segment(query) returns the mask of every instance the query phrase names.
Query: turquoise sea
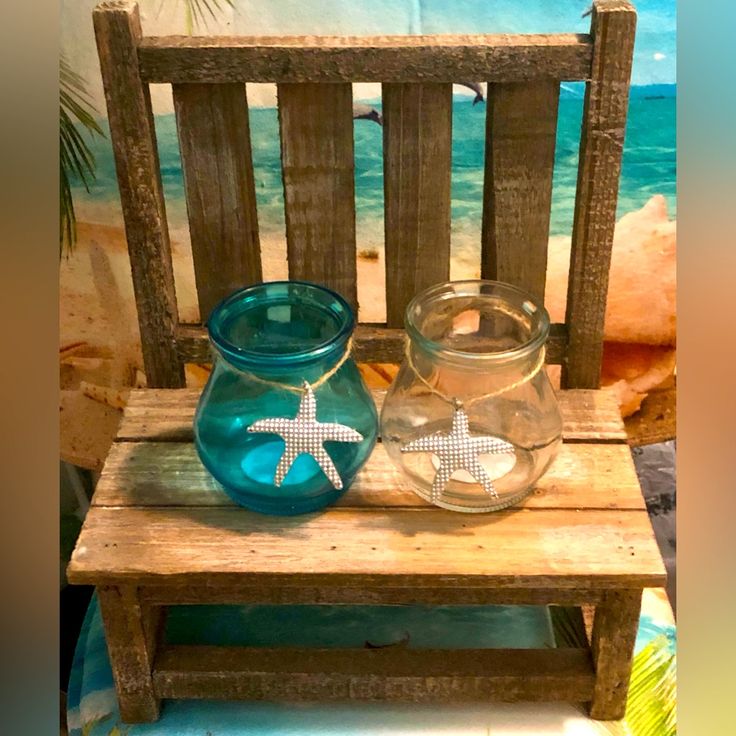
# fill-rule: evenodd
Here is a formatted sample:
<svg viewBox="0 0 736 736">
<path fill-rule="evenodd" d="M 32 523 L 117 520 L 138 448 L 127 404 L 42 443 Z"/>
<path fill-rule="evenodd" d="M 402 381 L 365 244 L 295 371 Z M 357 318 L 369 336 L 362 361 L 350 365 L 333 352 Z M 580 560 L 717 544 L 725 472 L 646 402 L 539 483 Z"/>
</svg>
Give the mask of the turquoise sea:
<svg viewBox="0 0 736 736">
<path fill-rule="evenodd" d="M 373 0 L 369 3 L 350 3 L 350 13 L 344 0 L 235 0 L 231 16 L 225 11 L 227 33 L 267 34 L 341 34 L 528 33 L 588 32 L 590 0 L 399 0 Z M 638 14 L 633 62 L 631 96 L 618 210 L 619 216 L 641 207 L 654 193 L 666 196 L 671 218 L 676 216 L 676 4 L 674 0 L 633 0 Z M 479 244 L 483 171 L 485 102 L 473 107 L 470 97 L 457 94 L 454 101 L 452 183 L 453 247 L 467 243 L 476 248 Z M 382 129 L 370 120 L 354 121 L 357 207 L 357 230 L 359 247 L 383 243 Z M 561 91 L 551 225 L 551 235 L 567 235 L 571 232 L 583 90 L 582 83 L 565 84 Z M 261 232 L 283 235 L 284 225 L 276 108 L 250 107 L 251 127 Z M 118 196 L 109 140 L 97 139 L 91 143 L 98 162 L 98 179 L 88 194 L 79 186 L 74 194 L 81 218 L 105 223 L 120 222 Z M 186 212 L 173 113 L 155 116 L 170 224 L 174 230 L 186 226 Z M 380 109 L 380 100 L 359 100 Z M 157 11 L 162 22 L 168 12 L 163 6 Z M 170 101 L 160 112 L 172 110 Z M 99 110 L 105 109 L 100 97 Z"/>
<path fill-rule="evenodd" d="M 676 215 L 676 85 L 647 85 L 632 88 L 618 207 L 619 216 L 641 207 L 654 194 L 665 194 L 671 218 Z M 486 105 L 482 103 L 473 106 L 470 98 L 457 95 L 453 105 L 452 195 L 453 236 L 479 237 L 481 219 Z M 565 235 L 571 232 L 576 181 L 583 87 L 565 84 L 560 98 L 551 224 L 551 235 Z M 259 226 L 264 233 L 283 232 L 283 194 L 280 173 L 280 148 L 276 108 L 252 108 L 250 112 L 252 142 L 258 205 Z M 382 237 L 383 192 L 382 173 L 382 128 L 371 120 L 355 120 L 354 125 L 356 199 L 359 241 L 381 242 Z M 171 227 L 182 227 L 186 222 L 184 193 L 174 115 L 155 117 L 164 187 Z M 97 161 L 97 178 L 88 193 L 78 186 L 75 194 L 83 219 L 86 203 L 107 204 L 118 209 L 118 192 L 109 140 L 97 138 L 91 145 Z M 380 100 L 368 103 L 380 110 Z"/>
</svg>

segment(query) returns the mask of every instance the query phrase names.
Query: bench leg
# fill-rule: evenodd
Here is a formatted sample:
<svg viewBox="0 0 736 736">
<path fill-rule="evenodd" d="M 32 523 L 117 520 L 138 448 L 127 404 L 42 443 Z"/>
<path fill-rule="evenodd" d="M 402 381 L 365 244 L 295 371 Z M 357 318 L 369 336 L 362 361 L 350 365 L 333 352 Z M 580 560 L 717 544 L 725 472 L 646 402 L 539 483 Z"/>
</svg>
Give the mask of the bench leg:
<svg viewBox="0 0 736 736">
<path fill-rule="evenodd" d="M 624 717 L 630 676 L 633 651 L 638 628 L 642 590 L 633 591 L 611 591 L 606 593 L 602 602 L 595 609 L 591 639 L 591 648 L 596 671 L 596 678 L 593 698 L 590 708 L 590 717 L 599 720 L 616 720 Z"/>
<path fill-rule="evenodd" d="M 162 620 L 162 608 L 146 606 L 140 602 L 137 588 L 130 586 L 98 587 L 97 591 L 116 688 L 121 718 L 126 723 L 152 722 L 158 720 L 160 700 L 154 694 L 152 676 L 153 660 Z"/>
</svg>

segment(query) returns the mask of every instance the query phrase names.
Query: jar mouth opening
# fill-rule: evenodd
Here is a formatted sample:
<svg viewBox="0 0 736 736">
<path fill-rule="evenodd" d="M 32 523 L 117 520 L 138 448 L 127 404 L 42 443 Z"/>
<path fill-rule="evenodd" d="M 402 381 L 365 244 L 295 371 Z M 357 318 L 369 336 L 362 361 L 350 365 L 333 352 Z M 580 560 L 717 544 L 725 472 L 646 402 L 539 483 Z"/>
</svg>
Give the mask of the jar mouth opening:
<svg viewBox="0 0 736 736">
<path fill-rule="evenodd" d="M 323 358 L 344 346 L 354 327 L 354 317 L 350 307 L 343 297 L 328 288 L 308 282 L 296 281 L 272 281 L 248 286 L 229 295 L 215 306 L 206 322 L 211 342 L 226 360 L 259 366 L 284 366 Z"/>
<path fill-rule="evenodd" d="M 417 294 L 408 304 L 405 314 L 405 328 L 411 340 L 421 348 L 441 358 L 467 363 L 473 361 L 486 365 L 511 362 L 530 356 L 544 345 L 549 334 L 550 322 L 548 311 L 524 290 L 503 282 L 480 279 L 444 282 L 434 285 Z"/>
</svg>

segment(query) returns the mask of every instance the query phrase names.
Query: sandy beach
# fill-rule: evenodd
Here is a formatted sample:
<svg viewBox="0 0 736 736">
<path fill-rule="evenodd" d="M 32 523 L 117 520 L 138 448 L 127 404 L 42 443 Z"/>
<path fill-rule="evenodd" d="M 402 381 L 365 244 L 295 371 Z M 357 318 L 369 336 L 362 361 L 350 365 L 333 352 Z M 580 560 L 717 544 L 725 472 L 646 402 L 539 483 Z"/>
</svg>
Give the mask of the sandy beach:
<svg viewBox="0 0 736 736">
<path fill-rule="evenodd" d="M 610 277 L 609 301 L 606 319 L 606 340 L 670 346 L 675 344 L 675 243 L 676 223 L 668 218 L 664 197 L 654 196 L 644 207 L 621 218 L 617 224 Z M 83 219 L 84 215 L 102 216 L 102 212 L 81 213 L 75 250 L 60 263 L 61 344 L 79 341 L 90 342 L 105 351 L 129 349 L 138 343 L 137 323 L 126 241 L 122 223 L 106 224 Z M 385 321 L 385 268 L 381 223 L 358 222 L 358 273 L 359 321 L 379 323 Z M 186 226 L 173 226 L 170 232 L 179 314 L 182 322 L 199 322 L 199 316 L 189 235 Z M 564 321 L 570 246 L 570 237 L 552 236 L 549 242 L 547 289 L 545 303 L 553 322 Z M 477 278 L 479 274 L 479 231 L 453 231 L 451 279 Z M 262 230 L 260 236 L 264 280 L 288 279 L 284 233 Z M 108 208 L 105 220 L 111 220 Z"/>
<path fill-rule="evenodd" d="M 138 340 L 134 297 L 125 234 L 122 226 L 82 221 L 78 223 L 78 238 L 73 253 L 62 259 L 60 266 L 61 344 L 85 340 L 110 350 Z M 197 301 L 193 263 L 188 233 L 185 228 L 173 228 L 170 233 L 179 315 L 182 322 L 198 322 L 200 317 Z M 361 305 L 359 319 L 365 322 L 379 322 L 385 320 L 384 267 L 383 252 L 368 246 L 371 256 L 358 258 L 358 286 Z M 269 232 L 260 234 L 264 281 L 288 279 L 285 238 L 281 235 Z"/>
</svg>

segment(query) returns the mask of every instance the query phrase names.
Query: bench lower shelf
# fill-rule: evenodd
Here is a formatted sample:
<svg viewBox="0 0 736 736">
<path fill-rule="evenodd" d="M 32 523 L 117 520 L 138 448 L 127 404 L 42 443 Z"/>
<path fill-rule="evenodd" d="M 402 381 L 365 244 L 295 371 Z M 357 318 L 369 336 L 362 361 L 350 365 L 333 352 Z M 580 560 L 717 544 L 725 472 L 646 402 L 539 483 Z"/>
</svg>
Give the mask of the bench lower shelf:
<svg viewBox="0 0 736 736">
<path fill-rule="evenodd" d="M 524 649 L 431 650 L 396 648 L 372 649 L 263 648 L 196 646 L 166 646 L 156 658 L 152 677 L 154 692 L 158 698 L 208 698 L 299 701 L 310 700 L 381 700 L 423 703 L 495 700 L 504 702 L 529 701 L 589 701 L 593 697 L 595 674 L 591 653 L 585 649 Z"/>
<path fill-rule="evenodd" d="M 590 702 L 590 717 L 607 720 L 623 717 L 632 655 L 638 622 L 642 590 L 601 592 L 593 598 L 597 600 L 587 648 L 515 649 L 412 649 L 399 646 L 378 649 L 287 647 L 275 648 L 187 645 L 163 643 L 167 606 L 146 604 L 146 588 L 104 586 L 98 592 L 123 721 L 133 723 L 157 720 L 161 698 L 238 699 L 279 701 L 343 701 L 466 702 L 477 701 Z M 554 592 L 547 590 L 545 598 L 554 602 Z M 204 589 L 200 594 L 200 602 L 207 600 Z"/>
</svg>

